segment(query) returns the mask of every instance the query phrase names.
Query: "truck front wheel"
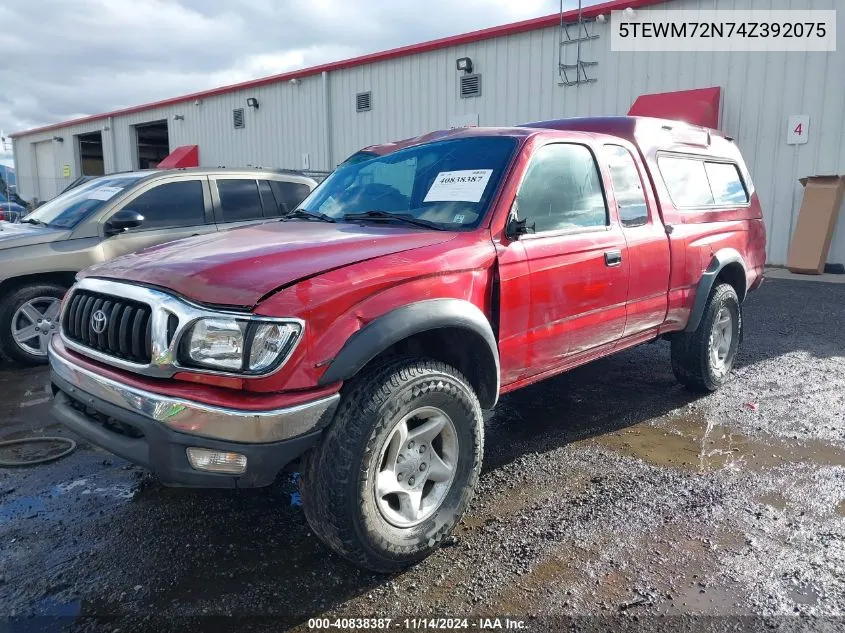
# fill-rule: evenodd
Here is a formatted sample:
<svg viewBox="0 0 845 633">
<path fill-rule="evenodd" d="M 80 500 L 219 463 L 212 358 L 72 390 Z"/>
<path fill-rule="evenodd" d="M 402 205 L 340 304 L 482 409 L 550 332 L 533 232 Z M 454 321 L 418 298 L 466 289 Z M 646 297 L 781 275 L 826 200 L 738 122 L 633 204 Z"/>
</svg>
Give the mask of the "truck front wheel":
<svg viewBox="0 0 845 633">
<path fill-rule="evenodd" d="M 696 331 L 681 332 L 674 335 L 671 342 L 671 357 L 673 371 L 678 381 L 693 391 L 704 392 L 713 392 L 727 381 L 734 362 L 739 344 L 742 324 L 741 319 L 741 309 L 736 290 L 728 284 L 719 284 L 713 288 Z"/>
<path fill-rule="evenodd" d="M 379 572 L 395 572 L 428 556 L 452 530 L 468 506 L 479 475 L 483 449 L 483 420 L 479 401 L 463 376 L 445 363 L 421 359 L 403 359 L 372 369 L 348 384 L 334 420 L 319 446 L 303 458 L 301 485 L 305 515 L 313 531 L 331 548 L 357 565 Z"/>
</svg>

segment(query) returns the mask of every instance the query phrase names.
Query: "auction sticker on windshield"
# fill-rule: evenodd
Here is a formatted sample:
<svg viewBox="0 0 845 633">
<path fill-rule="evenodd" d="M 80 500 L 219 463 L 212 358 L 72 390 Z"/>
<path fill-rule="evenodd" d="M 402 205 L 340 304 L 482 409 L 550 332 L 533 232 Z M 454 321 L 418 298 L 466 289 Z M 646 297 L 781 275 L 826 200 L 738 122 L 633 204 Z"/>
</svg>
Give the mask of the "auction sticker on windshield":
<svg viewBox="0 0 845 633">
<path fill-rule="evenodd" d="M 494 170 L 486 169 L 484 170 L 463 170 L 439 172 L 422 202 L 450 202 L 454 201 L 473 202 L 480 202 L 486 186 Z"/>
<path fill-rule="evenodd" d="M 89 192 L 87 197 L 88 199 L 101 200 L 103 201 L 108 200 L 124 189 L 121 187 L 107 186 L 103 186 Z"/>
</svg>

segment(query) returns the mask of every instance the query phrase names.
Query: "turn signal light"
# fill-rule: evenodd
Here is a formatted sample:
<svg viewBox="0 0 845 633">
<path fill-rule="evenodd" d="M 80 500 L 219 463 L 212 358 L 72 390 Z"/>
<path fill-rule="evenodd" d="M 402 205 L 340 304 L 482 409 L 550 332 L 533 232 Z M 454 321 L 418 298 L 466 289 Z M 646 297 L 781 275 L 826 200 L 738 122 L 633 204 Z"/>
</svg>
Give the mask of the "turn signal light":
<svg viewBox="0 0 845 633">
<path fill-rule="evenodd" d="M 244 474 L 247 464 L 247 457 L 241 454 L 230 452 L 217 451 L 203 448 L 190 447 L 186 449 L 188 459 L 192 467 L 197 470 L 221 473 L 234 474 Z"/>
</svg>

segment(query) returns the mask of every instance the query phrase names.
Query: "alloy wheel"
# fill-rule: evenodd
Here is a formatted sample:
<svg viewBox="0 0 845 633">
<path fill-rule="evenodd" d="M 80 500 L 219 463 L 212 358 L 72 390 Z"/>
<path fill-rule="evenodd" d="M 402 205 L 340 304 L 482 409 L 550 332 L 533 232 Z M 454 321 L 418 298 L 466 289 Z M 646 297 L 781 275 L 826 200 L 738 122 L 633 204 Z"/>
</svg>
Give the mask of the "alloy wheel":
<svg viewBox="0 0 845 633">
<path fill-rule="evenodd" d="M 719 311 L 714 322 L 710 338 L 710 358 L 713 369 L 718 375 L 723 375 L 727 370 L 730 363 L 731 346 L 733 338 L 733 318 L 730 311 L 727 306 L 722 306 Z"/>
<path fill-rule="evenodd" d="M 438 408 L 429 406 L 417 409 L 402 418 L 391 431 L 383 445 L 374 487 L 376 504 L 384 519 L 395 526 L 405 528 L 419 524 L 433 515 L 445 499 L 451 487 L 456 472 L 458 456 L 458 438 L 454 423 L 446 413 Z"/>
<path fill-rule="evenodd" d="M 61 300 L 55 297 L 44 296 L 34 298 L 21 305 L 15 312 L 11 321 L 11 336 L 19 348 L 28 354 L 38 357 L 43 357 L 47 355 L 47 347 L 50 336 L 58 330 Z"/>
</svg>

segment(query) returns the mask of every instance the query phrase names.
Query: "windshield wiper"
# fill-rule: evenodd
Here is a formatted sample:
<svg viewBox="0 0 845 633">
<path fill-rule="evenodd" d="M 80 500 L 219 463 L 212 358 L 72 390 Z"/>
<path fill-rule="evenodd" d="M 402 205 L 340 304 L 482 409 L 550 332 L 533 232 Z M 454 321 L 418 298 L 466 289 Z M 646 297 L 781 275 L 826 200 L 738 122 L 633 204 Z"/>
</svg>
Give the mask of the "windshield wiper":
<svg viewBox="0 0 845 633">
<path fill-rule="evenodd" d="M 336 220 L 325 214 L 314 211 L 308 211 L 302 208 L 298 208 L 282 216 L 281 221 L 296 218 L 311 220 L 317 220 L 331 223 L 335 223 Z"/>
<path fill-rule="evenodd" d="M 416 226 L 438 230 L 446 230 L 441 225 L 406 214 L 391 213 L 383 211 L 369 211 L 362 213 L 356 213 L 346 214 L 342 217 L 344 221 L 355 220 L 397 221 Z"/>
<path fill-rule="evenodd" d="M 24 218 L 19 221 L 22 223 L 29 223 L 35 225 L 41 226 L 45 226 L 45 227 L 49 226 L 48 223 L 32 218 Z"/>
</svg>

